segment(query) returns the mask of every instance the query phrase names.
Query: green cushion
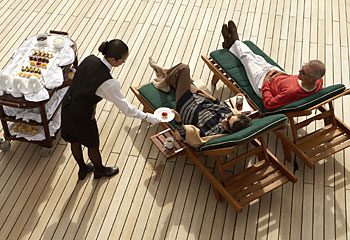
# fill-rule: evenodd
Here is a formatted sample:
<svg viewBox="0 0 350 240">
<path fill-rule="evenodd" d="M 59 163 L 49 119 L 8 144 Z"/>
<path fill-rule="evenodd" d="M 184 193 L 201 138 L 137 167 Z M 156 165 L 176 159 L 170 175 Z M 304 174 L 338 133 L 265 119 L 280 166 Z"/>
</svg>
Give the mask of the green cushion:
<svg viewBox="0 0 350 240">
<path fill-rule="evenodd" d="M 287 118 L 284 114 L 277 114 L 261 118 L 252 120 L 252 125 L 249 127 L 233 134 L 230 134 L 210 141 L 204 144 L 200 147 L 200 151 L 222 148 L 237 145 L 253 139 L 259 135 L 277 126 L 286 122 Z"/>
<path fill-rule="evenodd" d="M 342 92 L 345 90 L 345 86 L 343 84 L 339 84 L 327 87 L 316 93 L 307 97 L 284 106 L 274 110 L 267 111 L 263 104 L 262 100 L 255 92 L 251 86 L 243 66 L 239 59 L 234 56 L 229 50 L 225 49 L 222 49 L 211 52 L 210 55 L 217 64 L 232 78 L 249 97 L 257 106 L 262 113 L 270 114 L 292 112 L 296 112 L 304 110 Z M 283 70 L 279 65 L 268 56 L 258 47 L 250 41 L 243 41 L 254 53 L 262 56 L 265 60 L 271 64 L 276 66 Z"/>
<path fill-rule="evenodd" d="M 236 133 L 221 137 L 210 141 L 202 145 L 198 150 L 202 151 L 212 149 L 217 149 L 219 148 L 237 145 L 252 139 L 256 136 L 271 129 L 272 128 L 281 124 L 285 122 L 287 118 L 282 114 L 275 114 L 277 115 L 270 116 L 260 119 L 254 119 L 252 126 L 245 129 Z M 170 93 L 165 93 L 155 88 L 151 82 L 141 87 L 139 90 L 140 93 L 154 109 L 161 107 L 167 107 L 175 109 L 175 91 L 172 87 Z M 169 123 L 175 129 L 175 124 L 174 120 Z"/>
</svg>

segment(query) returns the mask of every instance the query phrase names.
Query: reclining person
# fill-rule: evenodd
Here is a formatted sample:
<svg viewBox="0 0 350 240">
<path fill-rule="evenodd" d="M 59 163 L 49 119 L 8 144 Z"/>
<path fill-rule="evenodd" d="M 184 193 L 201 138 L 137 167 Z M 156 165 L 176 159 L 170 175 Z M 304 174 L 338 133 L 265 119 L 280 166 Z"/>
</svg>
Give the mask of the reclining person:
<svg viewBox="0 0 350 240">
<path fill-rule="evenodd" d="M 182 138 L 186 140 L 189 145 L 197 147 L 212 139 L 219 137 L 226 133 L 233 133 L 241 130 L 251 125 L 251 119 L 244 115 L 238 114 L 236 117 L 231 110 L 231 109 L 209 94 L 196 88 L 191 82 L 189 66 L 181 63 L 169 69 L 165 69 L 156 65 L 150 58 L 150 65 L 156 72 L 157 78 L 153 80 L 153 84 L 156 88 L 165 92 L 170 92 L 170 86 L 176 88 L 176 111 L 172 110 L 175 115 L 176 129 Z"/>
<path fill-rule="evenodd" d="M 251 51 L 249 47 L 239 40 L 236 26 L 233 21 L 229 21 L 227 26 L 225 23 L 222 28 L 222 34 L 224 38 L 223 47 L 227 49 L 237 57 L 242 62 L 252 87 L 258 96 L 262 98 L 264 105 L 267 110 L 272 110 L 283 106 L 308 96 L 322 89 L 323 82 L 322 78 L 325 73 L 325 66 L 320 60 L 312 60 L 304 64 L 300 70 L 298 75 L 289 75 L 277 67 L 270 64 L 261 56 L 257 55 Z"/>
</svg>

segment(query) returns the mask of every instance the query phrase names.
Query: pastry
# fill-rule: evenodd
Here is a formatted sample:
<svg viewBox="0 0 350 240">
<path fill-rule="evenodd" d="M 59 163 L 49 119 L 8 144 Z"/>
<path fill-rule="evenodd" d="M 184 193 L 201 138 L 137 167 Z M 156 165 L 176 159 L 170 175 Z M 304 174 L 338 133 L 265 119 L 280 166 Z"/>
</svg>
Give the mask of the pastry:
<svg viewBox="0 0 350 240">
<path fill-rule="evenodd" d="M 161 116 L 164 120 L 165 119 L 168 117 L 168 113 L 166 112 L 162 112 Z"/>
</svg>

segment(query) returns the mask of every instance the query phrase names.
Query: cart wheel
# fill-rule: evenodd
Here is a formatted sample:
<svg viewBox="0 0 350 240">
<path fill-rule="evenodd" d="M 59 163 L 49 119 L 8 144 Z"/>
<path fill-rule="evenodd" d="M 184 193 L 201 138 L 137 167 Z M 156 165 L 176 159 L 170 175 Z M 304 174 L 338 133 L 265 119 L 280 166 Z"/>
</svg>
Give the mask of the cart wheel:
<svg viewBox="0 0 350 240">
<path fill-rule="evenodd" d="M 10 141 L 5 141 L 7 140 L 0 139 L 0 150 L 5 151 L 3 152 L 10 150 L 11 146 L 11 145 Z"/>
<path fill-rule="evenodd" d="M 39 153 L 41 157 L 49 157 L 51 154 L 51 150 L 50 148 L 40 147 L 39 149 Z"/>
</svg>

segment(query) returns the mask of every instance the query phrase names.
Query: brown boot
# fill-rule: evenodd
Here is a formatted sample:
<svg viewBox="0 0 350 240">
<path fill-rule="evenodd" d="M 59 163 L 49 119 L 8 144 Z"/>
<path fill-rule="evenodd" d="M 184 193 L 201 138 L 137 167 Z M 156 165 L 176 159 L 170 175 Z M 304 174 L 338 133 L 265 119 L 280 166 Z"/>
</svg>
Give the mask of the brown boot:
<svg viewBox="0 0 350 240">
<path fill-rule="evenodd" d="M 227 25 L 225 23 L 222 27 L 222 35 L 224 39 L 224 42 L 222 44 L 223 48 L 229 49 L 232 45 L 234 43 L 232 39 Z"/>
<path fill-rule="evenodd" d="M 232 41 L 233 41 L 233 43 L 237 40 L 239 40 L 239 38 L 236 25 L 235 24 L 231 19 L 228 23 L 228 29 L 230 33 Z"/>
</svg>

